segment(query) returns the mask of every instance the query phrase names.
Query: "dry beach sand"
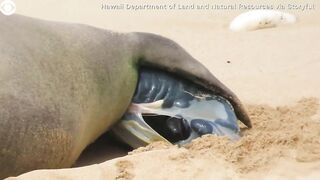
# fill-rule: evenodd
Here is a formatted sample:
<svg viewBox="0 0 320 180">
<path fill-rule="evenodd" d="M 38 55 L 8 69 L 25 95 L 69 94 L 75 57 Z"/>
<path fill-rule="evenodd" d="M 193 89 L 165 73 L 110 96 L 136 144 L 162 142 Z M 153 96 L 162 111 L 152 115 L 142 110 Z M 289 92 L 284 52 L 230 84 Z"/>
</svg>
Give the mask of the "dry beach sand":
<svg viewBox="0 0 320 180">
<path fill-rule="evenodd" d="M 208 135 L 195 140 L 183 148 L 159 142 L 131 151 L 129 155 L 89 166 L 76 168 L 57 170 L 39 170 L 21 175 L 16 179 L 151 179 L 207 179 L 320 179 L 320 68 L 320 4 L 317 0 L 303 1 L 280 1 L 286 3 L 315 4 L 316 9 L 307 11 L 293 10 L 286 11 L 294 14 L 299 18 L 296 24 L 255 31 L 234 33 L 228 30 L 228 23 L 238 14 L 245 10 L 213 11 L 103 11 L 99 9 L 102 1 L 78 1 L 74 0 L 61 3 L 51 0 L 16 0 L 18 13 L 46 19 L 73 22 L 78 22 L 118 31 L 138 31 L 151 32 L 168 37 L 178 42 L 191 54 L 209 68 L 211 72 L 235 92 L 246 105 L 254 126 L 250 130 L 243 128 L 242 132 L 243 138 L 237 142 L 231 142 L 224 138 Z M 277 4 L 277 0 L 263 0 L 254 4 Z M 206 2 L 226 4 L 226 1 L 205 1 L 193 0 L 192 3 Z M 230 4 L 239 2 L 232 0 Z M 185 1 L 175 1 L 181 4 Z M 129 2 L 143 2 L 137 0 Z M 106 1 L 116 3 L 120 1 Z"/>
</svg>

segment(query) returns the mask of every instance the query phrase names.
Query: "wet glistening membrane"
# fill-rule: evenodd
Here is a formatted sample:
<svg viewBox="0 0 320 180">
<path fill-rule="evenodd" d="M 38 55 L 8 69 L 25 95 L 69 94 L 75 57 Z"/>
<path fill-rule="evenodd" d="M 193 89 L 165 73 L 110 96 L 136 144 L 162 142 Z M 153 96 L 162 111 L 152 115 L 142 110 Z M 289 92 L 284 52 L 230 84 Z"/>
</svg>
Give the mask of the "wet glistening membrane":
<svg viewBox="0 0 320 180">
<path fill-rule="evenodd" d="M 131 104 L 123 118 L 115 127 L 113 130 L 123 140 L 135 148 L 157 140 L 165 140 L 175 144 L 185 144 L 196 138 L 206 134 L 215 134 L 221 136 L 227 136 L 231 139 L 239 139 L 239 127 L 237 123 L 237 119 L 232 106 L 227 100 L 222 97 L 214 95 L 214 94 L 194 83 L 160 70 L 150 69 L 141 69 L 139 75 L 139 81 Z"/>
</svg>

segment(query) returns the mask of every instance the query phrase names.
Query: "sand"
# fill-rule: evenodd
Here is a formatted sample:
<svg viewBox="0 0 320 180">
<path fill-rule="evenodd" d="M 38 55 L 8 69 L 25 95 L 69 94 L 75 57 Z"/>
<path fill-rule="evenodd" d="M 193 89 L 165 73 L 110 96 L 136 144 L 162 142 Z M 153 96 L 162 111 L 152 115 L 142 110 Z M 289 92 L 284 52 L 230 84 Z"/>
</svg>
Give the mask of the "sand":
<svg viewBox="0 0 320 180">
<path fill-rule="evenodd" d="M 303 3 L 316 4 L 316 10 L 305 11 L 293 10 L 286 10 L 299 18 L 296 24 L 249 32 L 234 33 L 228 30 L 228 23 L 243 10 L 217 11 L 213 12 L 203 11 L 156 11 L 145 11 L 133 12 L 123 11 L 113 12 L 103 11 L 99 9 L 101 1 L 69 1 L 64 4 L 49 0 L 33 0 L 34 5 L 25 0 L 17 0 L 18 13 L 46 19 L 73 22 L 78 22 L 118 31 L 140 31 L 157 33 L 175 40 L 197 59 L 210 69 L 210 71 L 236 93 L 246 106 L 253 123 L 253 129 L 242 128 L 242 139 L 236 142 L 231 142 L 225 138 L 208 135 L 195 140 L 190 144 L 184 147 L 179 147 L 159 142 L 131 151 L 127 156 L 114 159 L 90 166 L 57 170 L 39 170 L 21 175 L 16 179 L 151 179 L 207 179 L 320 179 L 320 82 L 318 78 L 320 74 L 320 20 L 320 3 L 316 0 L 304 1 Z M 263 0 L 255 4 L 277 4 L 277 0 Z M 194 0 L 193 3 L 204 2 L 226 3 L 224 1 L 202 1 Z M 284 1 L 284 3 L 296 3 L 301 1 Z M 140 0 L 132 0 L 132 2 L 143 2 Z M 227 2 L 234 3 L 239 1 L 233 0 Z"/>
<path fill-rule="evenodd" d="M 179 147 L 163 142 L 156 142 L 145 147 L 139 148 L 131 152 L 127 156 L 115 159 L 99 164 L 78 168 L 59 170 L 40 170 L 25 174 L 16 179 L 84 179 L 88 178 L 93 179 L 121 179 L 125 180 L 134 179 L 149 179 L 149 177 L 157 179 L 255 179 L 263 177 L 266 179 L 313 179 L 320 176 L 320 125 L 319 120 L 316 114 L 320 104 L 316 98 L 304 98 L 290 106 L 284 106 L 272 107 L 268 105 L 252 105 L 248 106 L 250 116 L 253 121 L 254 128 L 250 130 L 243 129 L 243 136 L 240 141 L 230 142 L 227 138 L 223 138 L 212 135 L 206 135 L 201 138 L 195 139 L 189 144 L 183 147 Z"/>
</svg>

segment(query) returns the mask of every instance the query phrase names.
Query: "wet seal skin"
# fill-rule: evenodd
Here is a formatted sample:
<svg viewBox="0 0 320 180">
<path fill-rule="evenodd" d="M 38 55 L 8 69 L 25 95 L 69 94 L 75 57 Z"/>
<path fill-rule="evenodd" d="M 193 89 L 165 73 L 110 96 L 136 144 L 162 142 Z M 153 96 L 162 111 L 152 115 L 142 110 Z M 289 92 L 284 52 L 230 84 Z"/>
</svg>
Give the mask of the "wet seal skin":
<svg viewBox="0 0 320 180">
<path fill-rule="evenodd" d="M 237 123 L 237 119 L 232 106 L 225 98 L 214 95 L 204 88 L 180 77 L 159 70 L 140 68 L 138 84 L 131 105 L 121 121 L 112 129 L 114 133 L 118 135 L 121 139 L 133 147 L 137 148 L 158 140 L 163 140 L 180 145 L 185 144 L 196 138 L 206 134 L 214 134 L 222 136 L 228 136 L 230 139 L 235 140 L 240 138 L 239 133 L 240 129 Z"/>
<path fill-rule="evenodd" d="M 41 20 L 18 15 L 0 16 L 0 127 L 0 179 L 10 176 L 15 176 L 25 172 L 37 169 L 47 169 L 71 167 L 85 148 L 108 130 L 123 117 L 132 102 L 132 98 L 136 89 L 141 67 L 147 69 L 151 68 L 166 72 L 170 75 L 181 77 L 202 88 L 214 95 L 222 98 L 223 102 L 211 101 L 201 101 L 197 104 L 189 100 L 190 96 L 183 93 L 179 95 L 179 100 L 173 93 L 166 93 L 165 89 L 153 91 L 148 91 L 150 101 L 167 94 L 167 100 L 163 106 L 173 112 L 177 109 L 192 109 L 202 103 L 205 108 L 207 103 L 220 104 L 216 107 L 227 106 L 225 102 L 230 102 L 237 118 L 250 128 L 251 126 L 250 120 L 245 109 L 238 98 L 203 66 L 174 41 L 161 36 L 148 33 L 118 33 L 85 25 Z M 167 121 L 168 127 L 173 134 L 181 134 L 175 139 L 178 141 L 198 131 L 197 135 L 211 131 L 202 121 L 195 121 L 191 127 L 186 111 L 171 122 Z M 211 118 L 198 118 L 206 121 Z M 220 130 L 224 125 L 218 123 Z M 143 133 L 148 132 L 148 127 Z M 214 126 L 210 125 L 214 131 Z M 136 129 L 138 133 L 142 131 Z"/>
</svg>

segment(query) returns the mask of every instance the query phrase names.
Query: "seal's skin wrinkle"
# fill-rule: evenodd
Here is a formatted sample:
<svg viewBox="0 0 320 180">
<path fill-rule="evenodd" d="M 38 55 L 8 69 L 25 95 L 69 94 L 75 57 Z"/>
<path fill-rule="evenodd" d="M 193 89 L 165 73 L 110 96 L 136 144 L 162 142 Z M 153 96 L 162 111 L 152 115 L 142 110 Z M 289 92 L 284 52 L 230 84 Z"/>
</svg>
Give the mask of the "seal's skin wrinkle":
<svg viewBox="0 0 320 180">
<path fill-rule="evenodd" d="M 192 140 L 205 134 L 214 134 L 224 136 L 228 136 L 231 140 L 236 140 L 240 138 L 239 134 L 240 130 L 237 123 L 237 119 L 232 106 L 227 100 L 222 97 L 214 95 L 209 91 L 197 85 L 178 76 L 173 75 L 163 71 L 150 68 L 141 68 L 139 72 L 139 81 L 131 105 L 121 121 L 112 130 L 124 141 L 133 147 L 137 147 L 151 143 L 156 140 L 166 140 L 172 143 L 181 145 L 191 142 Z M 130 140 L 126 137 L 131 133 Z M 130 132 L 122 133 L 126 130 Z M 136 139 L 132 138 L 136 135 Z M 147 132 L 144 134 L 140 132 Z"/>
<path fill-rule="evenodd" d="M 10 16 L 0 16 L 0 157 L 0 179 L 37 169 L 70 167 L 74 163 L 86 146 L 94 141 L 114 124 L 122 118 L 131 103 L 138 80 L 139 68 L 144 67 L 151 67 L 184 77 L 188 80 L 229 101 L 233 106 L 238 118 L 248 126 L 251 125 L 245 110 L 236 96 L 212 75 L 208 70 L 174 42 L 161 36 L 145 33 L 117 33 L 84 25 L 47 21 L 16 15 Z M 158 99 L 164 96 L 173 96 L 173 86 L 168 84 L 164 86 L 155 85 L 153 90 L 148 92 L 150 99 Z M 186 137 L 191 131 L 191 127 L 186 127 L 186 122 L 179 117 L 167 123 L 169 128 L 176 132 L 183 132 L 180 137 Z M 198 119 L 193 124 L 192 130 L 196 129 L 201 133 L 207 133 L 211 128 Z M 152 137 L 152 132 L 146 126 L 143 131 L 133 129 L 131 130 L 142 137 Z M 192 103 L 183 100 L 174 102 L 166 101 L 165 106 L 176 105 L 182 107 Z M 157 101 L 150 104 L 157 105 Z"/>
</svg>

